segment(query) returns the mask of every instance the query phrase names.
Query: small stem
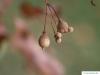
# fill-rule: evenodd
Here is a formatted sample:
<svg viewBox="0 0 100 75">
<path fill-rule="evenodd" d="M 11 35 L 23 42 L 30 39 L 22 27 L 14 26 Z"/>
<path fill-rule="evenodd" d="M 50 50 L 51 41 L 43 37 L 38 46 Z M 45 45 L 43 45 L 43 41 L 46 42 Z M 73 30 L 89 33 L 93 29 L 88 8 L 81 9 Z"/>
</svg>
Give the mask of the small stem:
<svg viewBox="0 0 100 75">
<path fill-rule="evenodd" d="M 47 22 L 47 0 L 45 0 L 46 5 L 45 8 L 45 19 L 44 30 L 43 32 L 46 32 L 46 28 Z"/>
<path fill-rule="evenodd" d="M 56 32 L 52 23 L 52 20 L 51 22 L 51 26 L 55 35 Z"/>
<path fill-rule="evenodd" d="M 54 20 L 56 26 L 56 21 L 53 15 L 51 14 L 53 20 Z M 52 13 L 52 11 L 50 7 L 48 7 L 51 13 Z"/>
<path fill-rule="evenodd" d="M 56 32 L 52 23 L 53 19 L 56 25 L 56 22 L 53 16 L 54 15 L 48 15 L 52 18 L 51 22 L 51 26 L 55 35 Z M 48 7 L 51 13 L 53 12 L 51 10 L 50 7 Z"/>
<path fill-rule="evenodd" d="M 60 20 L 59 16 L 58 16 L 56 11 L 53 6 L 48 3 L 47 2 L 48 7 L 52 8 L 58 20 L 59 23 L 60 21 Z"/>
</svg>

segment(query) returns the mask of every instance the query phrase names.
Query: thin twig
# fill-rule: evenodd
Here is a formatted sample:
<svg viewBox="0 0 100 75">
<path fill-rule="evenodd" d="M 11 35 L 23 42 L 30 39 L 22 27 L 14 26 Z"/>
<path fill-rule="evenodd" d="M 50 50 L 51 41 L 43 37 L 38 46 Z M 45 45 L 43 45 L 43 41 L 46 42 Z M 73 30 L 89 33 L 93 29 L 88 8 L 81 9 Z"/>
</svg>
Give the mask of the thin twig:
<svg viewBox="0 0 100 75">
<path fill-rule="evenodd" d="M 47 22 L 47 0 L 45 0 L 45 5 L 46 3 L 45 10 L 45 19 L 44 30 L 43 32 L 46 32 L 46 28 Z"/>
<path fill-rule="evenodd" d="M 53 15 L 51 15 L 53 20 L 54 20 L 56 26 L 56 21 Z M 50 7 L 48 5 L 48 7 L 50 11 L 51 14 L 52 12 L 52 11 Z"/>
<path fill-rule="evenodd" d="M 60 21 L 60 20 L 59 16 L 58 16 L 56 11 L 53 6 L 48 3 L 47 4 L 49 8 L 50 6 L 51 10 L 52 8 L 58 20 L 59 23 Z"/>
<path fill-rule="evenodd" d="M 52 23 L 52 20 L 51 22 L 51 26 L 55 35 L 56 32 Z"/>
</svg>

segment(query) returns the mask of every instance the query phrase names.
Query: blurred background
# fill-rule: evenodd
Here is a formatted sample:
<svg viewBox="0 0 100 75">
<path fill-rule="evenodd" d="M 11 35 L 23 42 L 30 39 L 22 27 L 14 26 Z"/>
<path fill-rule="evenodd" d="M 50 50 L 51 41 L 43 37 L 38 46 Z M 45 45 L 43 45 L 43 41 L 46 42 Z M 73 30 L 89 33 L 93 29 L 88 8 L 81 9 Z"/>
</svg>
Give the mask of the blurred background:
<svg viewBox="0 0 100 75">
<path fill-rule="evenodd" d="M 63 41 L 61 45 L 57 45 L 54 41 L 54 39 L 51 35 L 52 35 L 52 32 L 50 32 L 51 41 L 51 46 L 54 50 L 55 53 L 58 58 L 62 63 L 64 66 L 66 70 L 64 71 L 66 72 L 65 75 L 80 75 L 81 73 L 81 71 L 99 71 L 100 69 L 100 28 L 100 0 L 94 0 L 96 4 L 96 7 L 93 7 L 90 2 L 90 0 L 49 0 L 52 4 L 61 6 L 62 13 L 61 14 L 62 18 L 67 21 L 70 25 L 74 27 L 75 31 L 73 33 L 69 33 L 64 35 Z M 5 42 L 0 50 L 0 75 L 27 75 L 25 67 L 26 63 L 25 59 L 20 53 L 16 52 L 13 53 L 14 49 L 10 48 L 10 47 L 9 43 Z M 21 0 L 15 0 L 13 3 L 7 10 L 4 17 L 2 17 L 2 18 L 8 29 L 9 33 L 13 33 L 14 29 L 14 25 L 12 21 L 12 17 L 15 15 L 16 16 L 21 16 L 19 9 L 19 6 L 21 2 Z M 38 40 L 43 28 L 43 26 L 39 20 L 37 20 L 33 19 L 32 21 L 28 20 L 29 26 L 32 31 Z M 44 3 L 43 0 L 26 0 L 29 1 L 33 5 L 37 6 L 44 7 Z M 49 28 L 48 28 L 49 31 L 53 30 Z"/>
</svg>

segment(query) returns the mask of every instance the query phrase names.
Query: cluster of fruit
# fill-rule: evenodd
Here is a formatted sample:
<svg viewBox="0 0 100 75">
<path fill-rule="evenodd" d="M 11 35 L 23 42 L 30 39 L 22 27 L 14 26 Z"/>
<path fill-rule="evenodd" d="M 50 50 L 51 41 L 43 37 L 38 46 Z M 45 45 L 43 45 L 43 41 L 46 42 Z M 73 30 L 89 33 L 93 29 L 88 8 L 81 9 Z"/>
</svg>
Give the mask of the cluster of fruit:
<svg viewBox="0 0 100 75">
<path fill-rule="evenodd" d="M 51 4 L 47 1 L 49 0 L 45 0 L 45 7 L 46 5 L 45 9 L 43 9 L 40 7 L 35 7 L 30 4 L 29 3 L 24 1 L 21 5 L 20 8 L 21 11 L 24 16 L 29 17 L 37 16 L 41 15 L 45 15 L 45 22 L 43 32 L 39 39 L 39 44 L 43 50 L 43 48 L 46 48 L 50 46 L 50 39 L 48 35 L 46 27 L 47 27 L 47 18 L 52 18 L 50 19 L 51 23 L 50 26 L 51 24 L 54 34 L 54 36 L 56 43 L 60 44 L 62 41 L 63 33 L 73 32 L 74 28 L 73 30 L 73 27 L 69 26 L 68 23 L 61 18 L 60 17 L 59 12 L 58 11 L 60 10 L 55 9 L 55 7 Z M 4 32 L 1 32 L 1 29 L 2 31 L 5 31 L 3 30 L 2 29 L 5 29 L 2 27 L 5 27 L 1 24 L 0 23 L 0 36 L 1 35 L 3 36 L 1 37 L 0 38 L 0 42 L 3 38 L 7 37 L 1 34 L 1 33 L 5 33 Z M 25 37 L 26 37 L 26 33 L 24 31 L 22 36 Z M 52 22 L 56 23 L 53 25 Z M 56 31 L 55 29 L 56 27 Z"/>
<path fill-rule="evenodd" d="M 46 23 L 48 23 L 46 21 L 48 21 L 46 20 L 47 18 L 46 18 L 48 14 L 48 11 L 47 10 L 51 11 L 49 13 L 53 14 L 52 13 L 55 13 L 55 15 L 54 14 L 53 15 L 50 15 L 52 18 L 51 20 L 56 21 L 55 19 L 57 18 L 57 24 L 55 23 L 56 25 L 52 25 L 52 23 L 51 23 L 51 25 L 54 31 L 54 36 L 56 43 L 60 44 L 62 42 L 63 33 L 73 32 L 74 29 L 73 29 L 74 28 L 68 25 L 68 23 L 62 19 L 60 18 L 55 9 L 50 3 L 49 4 L 47 0 L 45 0 L 45 4 L 46 4 L 46 10 L 45 11 L 47 12 L 45 13 L 45 25 L 44 25 L 44 29 L 42 35 L 40 36 L 40 38 L 39 38 L 39 44 L 43 48 L 49 47 L 50 44 L 50 39 L 47 33 L 47 31 L 46 31 Z M 56 30 L 54 29 L 54 26 L 56 26 Z M 50 17 L 49 17 L 50 18 Z M 52 22 L 52 21 L 51 21 Z"/>
</svg>

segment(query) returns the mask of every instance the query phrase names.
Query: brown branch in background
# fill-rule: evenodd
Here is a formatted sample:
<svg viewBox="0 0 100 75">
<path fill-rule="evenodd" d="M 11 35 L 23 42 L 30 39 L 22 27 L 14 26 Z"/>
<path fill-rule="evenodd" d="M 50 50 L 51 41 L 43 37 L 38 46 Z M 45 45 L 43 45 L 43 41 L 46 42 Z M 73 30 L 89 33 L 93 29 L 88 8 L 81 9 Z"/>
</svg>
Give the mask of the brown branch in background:
<svg viewBox="0 0 100 75">
<path fill-rule="evenodd" d="M 20 6 L 20 10 L 23 16 L 27 17 L 28 18 L 37 17 L 42 15 L 43 13 L 43 9 L 42 8 L 38 6 L 34 6 L 30 3 L 23 1 L 25 2 L 22 2 Z"/>
<path fill-rule="evenodd" d="M 35 69 L 38 74 L 39 72 L 39 75 L 63 75 L 64 70 L 62 66 L 56 58 L 45 52 L 44 52 L 38 44 L 38 43 L 31 32 L 29 32 L 26 25 L 25 26 L 26 22 L 25 24 L 24 21 L 18 18 L 16 20 L 15 18 L 15 22 L 14 20 L 16 27 L 16 33 L 14 33 L 14 35 L 11 40 L 11 42 L 14 48 L 19 49 L 20 52 L 22 53 L 29 63 L 29 64 L 33 64 L 32 65 L 31 67 Z M 20 36 L 24 33 L 22 32 L 27 32 L 29 35 L 28 34 L 26 39 L 22 39 L 24 38 Z M 21 24 L 21 28 L 20 26 Z"/>
</svg>

